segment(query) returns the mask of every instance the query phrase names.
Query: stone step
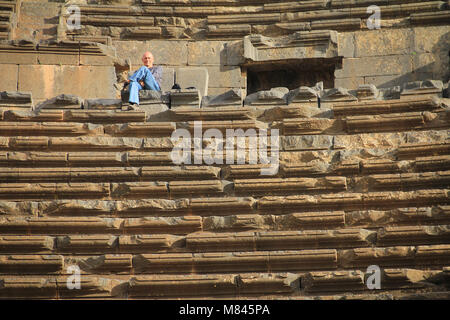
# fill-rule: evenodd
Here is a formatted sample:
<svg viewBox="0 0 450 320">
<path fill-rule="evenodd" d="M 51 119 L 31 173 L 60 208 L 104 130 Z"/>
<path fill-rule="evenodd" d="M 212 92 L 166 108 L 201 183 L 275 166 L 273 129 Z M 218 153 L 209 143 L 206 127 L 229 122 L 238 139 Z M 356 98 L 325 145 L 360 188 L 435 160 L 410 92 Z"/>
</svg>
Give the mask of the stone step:
<svg viewBox="0 0 450 320">
<path fill-rule="evenodd" d="M 174 121 L 213 121 L 224 120 L 228 121 L 239 120 L 250 120 L 256 118 L 259 114 L 263 112 L 253 107 L 225 107 L 203 108 L 181 107 L 170 110 L 170 114 Z"/>
<path fill-rule="evenodd" d="M 198 216 L 192 216 L 129 218 L 130 219 L 114 218 L 84 217 L 42 217 L 38 218 L 16 217 L 1 217 L 0 234 L 13 236 L 18 234 L 55 236 L 78 235 L 105 235 L 109 236 L 123 234 L 186 234 L 202 230 L 202 218 Z M 37 242 L 43 241 L 40 237 Z M 19 239 L 17 243 L 21 241 L 26 239 Z"/>
<path fill-rule="evenodd" d="M 0 276 L 0 297 L 17 298 L 42 298 L 46 299 L 67 298 L 132 298 L 197 297 L 229 297 L 264 296 L 264 294 L 277 297 L 285 297 L 325 299 L 342 299 L 343 297 L 329 295 L 352 291 L 365 294 L 365 299 L 369 293 L 375 299 L 377 290 L 369 290 L 365 282 L 365 270 L 355 269 L 346 271 L 316 271 L 304 273 L 256 273 L 224 274 L 172 275 L 138 275 L 134 276 L 82 275 L 80 288 L 76 290 L 70 290 L 67 284 L 72 284 L 70 274 L 64 275 L 50 275 Z M 383 295 L 388 290 L 395 290 L 402 287 L 403 295 L 407 296 L 410 289 L 424 288 L 444 284 L 436 279 L 446 279 L 448 275 L 448 268 L 437 268 L 426 270 L 415 268 L 402 269 L 396 268 L 381 269 Z M 439 288 L 435 288 L 429 295 L 439 297 Z M 362 299 L 357 293 L 347 297 L 347 299 Z"/>
<path fill-rule="evenodd" d="M 407 267 L 414 267 L 440 265 L 447 265 L 450 261 L 450 244 L 438 244 L 438 245 L 416 246 L 398 246 L 378 248 L 366 248 L 346 249 L 339 251 L 338 257 L 339 265 L 344 268 L 365 267 L 371 265 L 377 265 L 380 267 L 396 267 L 400 266 Z"/>
<path fill-rule="evenodd" d="M 115 216 L 131 217 L 154 216 L 164 216 L 168 217 L 187 214 L 199 214 L 204 216 L 219 215 L 228 215 L 232 212 L 238 212 L 241 214 L 252 213 L 256 204 L 255 199 L 250 197 L 228 197 L 186 198 L 181 197 L 174 200 L 164 199 L 125 200 L 49 200 L 39 199 L 36 201 L 0 201 L 2 214 L 16 216 L 36 215 L 45 216 L 102 216 L 109 217 L 113 214 Z"/>
<path fill-rule="evenodd" d="M 436 172 L 414 173 L 386 174 L 372 175 L 360 179 L 362 180 L 356 179 L 356 184 L 361 183 L 369 186 L 368 188 L 372 190 L 384 190 L 388 189 L 403 190 L 407 190 L 419 187 L 448 187 L 450 184 L 450 171 L 438 171 Z"/>
<path fill-rule="evenodd" d="M 444 141 L 446 142 L 434 143 L 428 143 L 406 144 L 399 146 L 397 153 L 398 159 L 412 159 L 425 156 L 438 155 L 446 154 L 450 154 L 450 141 Z"/>
<path fill-rule="evenodd" d="M 333 249 L 325 249 L 321 250 L 274 251 L 228 252 L 230 253 L 182 253 L 160 254 L 141 254 L 133 257 L 133 266 L 136 273 L 199 273 L 224 272 L 222 273 L 235 272 L 279 272 L 324 269 L 335 268 L 337 263 L 337 252 Z"/>
<path fill-rule="evenodd" d="M 86 276 L 80 277 L 80 288 L 72 291 L 66 283 L 72 284 L 70 276 L 58 276 L 46 275 L 42 276 L 30 275 L 0 276 L 0 297 L 5 298 L 30 298 L 34 299 L 81 298 L 109 298 L 117 296 L 117 291 L 123 281 L 120 280 L 108 279 L 104 277 Z"/>
<path fill-rule="evenodd" d="M 268 293 L 273 295 L 288 294 L 299 288 L 298 275 L 286 273 L 273 273 L 269 274 L 231 274 L 223 275 L 219 274 L 197 275 L 145 275 L 112 277 L 108 275 L 85 275 L 81 277 L 80 289 L 70 290 L 67 284 L 72 284 L 70 275 L 56 276 L 47 275 L 43 276 L 30 275 L 24 276 L 0 276 L 0 297 L 17 298 L 41 298 L 45 299 L 68 298 L 131 298 L 150 297 L 154 298 L 165 297 L 177 297 L 181 295 L 188 297 L 217 296 L 228 296 L 235 297 L 240 295 Z"/>
<path fill-rule="evenodd" d="M 310 195 L 272 196 L 266 196 L 262 197 L 257 200 L 257 209 L 261 212 L 270 212 L 274 214 L 277 212 L 302 212 L 316 210 L 324 211 L 325 210 L 359 210 L 370 209 L 381 210 L 389 208 L 412 206 L 425 206 L 439 204 L 445 205 L 449 204 L 448 189 L 421 189 L 423 190 L 407 191 L 373 192 L 361 193 L 344 193 L 332 194 Z"/>
<path fill-rule="evenodd" d="M 307 293 L 326 293 L 350 291 L 358 291 L 369 290 L 366 283 L 365 271 L 356 270 L 350 271 L 321 271 L 311 272 L 301 276 L 302 285 Z M 431 286 L 435 286 L 436 278 L 446 276 L 449 272 L 444 268 L 440 269 L 438 268 L 430 270 L 422 270 L 415 268 L 387 268 L 381 270 L 381 289 L 385 290 L 392 289 L 402 288 L 402 290 L 411 289 L 426 288 Z"/>
<path fill-rule="evenodd" d="M 7 199 L 0 201 L 0 212 L 7 216 L 15 215 L 20 216 L 32 215 L 49 216 L 107 216 L 127 217 L 160 216 L 170 217 L 189 214 L 199 215 L 205 217 L 255 214 L 264 216 L 269 215 L 283 215 L 297 213 L 301 215 L 295 219 L 302 219 L 294 224 L 297 228 L 303 224 L 320 225 L 324 212 L 330 212 L 333 223 L 339 224 L 344 222 L 342 209 L 349 213 L 346 219 L 353 225 L 362 225 L 379 226 L 386 222 L 405 224 L 410 219 L 420 221 L 447 219 L 448 209 L 443 209 L 450 204 L 448 200 L 448 189 L 421 189 L 413 191 L 401 191 L 310 195 L 266 196 L 260 198 L 248 197 L 179 197 L 175 199 L 157 199 L 159 198 L 116 200 L 61 199 L 57 200 L 39 198 L 35 201 Z M 220 218 L 217 222 L 219 230 L 221 225 L 228 228 L 237 221 L 222 221 Z M 440 207 L 430 209 L 416 209 L 436 205 Z M 254 223 L 258 225 L 258 218 Z"/>
<path fill-rule="evenodd" d="M 194 252 L 225 251 L 249 251 L 254 250 L 258 251 L 273 250 L 317 249 L 328 248 L 340 248 L 364 246 L 370 246 L 376 236 L 376 232 L 360 229 L 341 229 L 337 230 L 280 231 L 249 232 L 231 233 L 197 233 L 186 235 L 186 250 Z"/>
<path fill-rule="evenodd" d="M 99 125 L 74 123 L 40 122 L 33 123 L 31 122 L 0 122 L 0 136 L 62 136 L 66 135 L 69 136 L 92 135 L 102 135 L 104 132 L 104 128 Z"/>
<path fill-rule="evenodd" d="M 25 110 L 3 110 L 3 121 L 30 122 L 41 122 L 45 121 L 50 122 L 70 122 L 75 123 L 79 122 L 84 123 L 117 123 L 140 122 L 145 122 L 146 118 L 146 115 L 144 111 L 136 111 L 98 110 L 59 110 L 43 109 L 36 112 Z"/>
<path fill-rule="evenodd" d="M 386 227 L 378 231 L 376 245 L 378 246 L 401 245 L 433 244 L 443 244 L 450 243 L 450 225 L 440 225 L 436 226 L 414 226 L 392 227 Z"/>
<path fill-rule="evenodd" d="M 204 166 L 193 166 L 189 167 L 171 166 L 161 166 L 157 167 L 105 167 L 81 168 L 0 168 L 0 182 L 114 182 L 125 181 L 129 182 L 148 181 L 162 180 L 166 181 L 179 180 L 203 180 L 220 179 L 220 168 Z"/>
<path fill-rule="evenodd" d="M 285 193 L 323 192 L 324 193 L 335 191 L 343 191 L 347 190 L 347 182 L 345 177 L 333 177 L 318 178 L 291 178 L 279 179 L 275 178 L 261 179 L 245 179 L 247 180 L 237 179 L 234 180 L 234 192 L 238 195 L 276 194 Z"/>
<path fill-rule="evenodd" d="M 446 112 L 433 113 L 429 112 L 418 113 L 417 111 L 413 113 L 394 114 L 384 115 L 358 116 L 350 116 L 345 119 L 347 133 L 376 132 L 393 132 L 415 130 L 424 130 L 449 128 L 450 119 Z"/>
<path fill-rule="evenodd" d="M 167 297 L 192 296 L 227 296 L 236 297 L 241 295 L 266 293 L 271 295 L 290 294 L 299 288 L 298 275 L 286 273 L 272 273 L 268 274 L 240 274 L 236 275 L 230 274 L 223 275 L 219 274 L 215 275 L 151 275 L 137 276 L 130 279 L 129 284 L 129 297 Z"/>
<path fill-rule="evenodd" d="M 419 112 L 428 111 L 437 111 L 442 109 L 440 99 L 425 98 L 409 99 L 387 100 L 375 101 L 353 102 L 347 103 L 344 105 L 337 105 L 332 107 L 334 117 L 339 118 L 343 118 L 361 115 L 375 115 L 382 114 Z"/>
<path fill-rule="evenodd" d="M 0 199 L 6 199 L 10 200 L 15 199 L 38 199 L 73 198 L 96 199 L 110 196 L 110 187 L 109 183 L 42 183 L 33 184 L 31 183 L 0 183 Z"/>
</svg>

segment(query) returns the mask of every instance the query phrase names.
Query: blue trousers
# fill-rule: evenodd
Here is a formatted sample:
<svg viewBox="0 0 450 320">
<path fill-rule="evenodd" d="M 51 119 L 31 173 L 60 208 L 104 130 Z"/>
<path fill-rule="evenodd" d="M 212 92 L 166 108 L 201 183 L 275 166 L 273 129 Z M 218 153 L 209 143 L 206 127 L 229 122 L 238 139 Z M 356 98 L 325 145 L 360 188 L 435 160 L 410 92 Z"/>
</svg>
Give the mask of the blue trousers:
<svg viewBox="0 0 450 320">
<path fill-rule="evenodd" d="M 129 102 L 135 104 L 139 104 L 139 90 L 145 89 L 150 90 L 161 91 L 160 87 L 158 83 L 151 72 L 146 66 L 143 66 L 135 72 L 130 78 L 129 89 Z M 144 87 L 142 87 L 139 81 L 144 81 Z"/>
</svg>

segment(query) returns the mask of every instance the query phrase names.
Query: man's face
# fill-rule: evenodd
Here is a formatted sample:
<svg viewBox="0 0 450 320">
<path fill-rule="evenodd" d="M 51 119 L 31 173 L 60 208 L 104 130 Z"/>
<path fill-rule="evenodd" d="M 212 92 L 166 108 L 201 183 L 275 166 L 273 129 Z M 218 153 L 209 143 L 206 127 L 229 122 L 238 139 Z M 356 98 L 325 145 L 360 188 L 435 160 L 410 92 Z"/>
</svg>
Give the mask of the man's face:
<svg viewBox="0 0 450 320">
<path fill-rule="evenodd" d="M 143 64 L 147 67 L 152 67 L 153 65 L 153 61 L 154 59 L 152 55 L 153 54 L 147 53 L 143 55 L 142 60 Z"/>
</svg>

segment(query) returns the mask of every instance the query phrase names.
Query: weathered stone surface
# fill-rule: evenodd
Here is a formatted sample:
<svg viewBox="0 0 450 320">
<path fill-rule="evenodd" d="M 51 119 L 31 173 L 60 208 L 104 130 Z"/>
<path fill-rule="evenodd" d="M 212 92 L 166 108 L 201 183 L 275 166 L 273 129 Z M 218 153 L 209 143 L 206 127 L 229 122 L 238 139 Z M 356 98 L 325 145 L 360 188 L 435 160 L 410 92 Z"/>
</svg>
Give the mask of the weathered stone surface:
<svg viewBox="0 0 450 320">
<path fill-rule="evenodd" d="M 95 254 L 107 252 L 114 252 L 118 245 L 118 239 L 116 236 L 108 235 L 72 235 L 68 236 L 62 236 L 56 237 L 56 243 L 57 251 L 63 253 L 84 253 Z"/>
<path fill-rule="evenodd" d="M 2 69 L 4 73 L 8 75 L 8 77 L 1 77 L 0 82 L 0 88 L 5 91 L 9 92 L 17 90 L 18 76 L 18 65 L 16 64 L 2 64 Z"/>
<path fill-rule="evenodd" d="M 11 121 L 25 121 L 23 122 L 31 121 L 42 122 L 40 121 L 57 122 L 63 120 L 63 110 L 48 110 L 42 111 L 42 109 L 39 113 L 29 110 L 6 110 L 3 114 L 4 120 Z"/>
<path fill-rule="evenodd" d="M 0 255 L 0 274 L 21 274 L 25 273 L 30 274 L 37 274 L 44 273 L 49 274 L 56 273 L 62 270 L 64 264 L 62 256 L 58 255 Z"/>
<path fill-rule="evenodd" d="M 236 211 L 240 213 L 245 213 L 252 212 L 254 208 L 256 202 L 254 198 L 248 197 L 230 197 L 216 198 L 210 197 L 212 198 L 199 198 L 191 199 L 189 203 L 189 208 L 195 212 L 209 213 L 209 215 L 223 214 L 227 214 L 231 211 Z"/>
<path fill-rule="evenodd" d="M 415 251 L 415 247 L 407 246 L 399 246 L 395 247 L 375 248 L 358 248 L 339 251 L 339 264 L 344 267 L 356 267 L 360 266 L 363 267 L 374 264 L 381 266 L 393 266 L 406 264 L 410 264 L 414 261 Z"/>
<path fill-rule="evenodd" d="M 128 272 L 132 269 L 132 255 L 126 254 L 103 254 L 105 255 L 91 257 L 84 259 L 81 258 L 78 264 L 81 270 L 91 273 L 95 273 Z"/>
<path fill-rule="evenodd" d="M 185 216 L 183 217 L 157 217 L 135 218 L 127 219 L 125 222 L 123 227 L 126 233 L 153 233 L 184 234 L 194 232 L 201 230 L 201 218 L 198 216 Z"/>
<path fill-rule="evenodd" d="M 307 274 L 301 278 L 303 283 L 306 288 L 307 292 L 326 292 L 347 291 L 362 290 L 367 289 L 364 282 L 364 274 L 359 271 L 335 271 L 331 272 L 312 272 Z"/>
<path fill-rule="evenodd" d="M 450 237 L 449 225 L 439 225 L 437 226 L 415 226 L 393 227 L 386 227 L 378 231 L 377 236 L 377 245 L 383 246 L 396 245 L 405 245 L 432 244 L 444 242 Z"/>
<path fill-rule="evenodd" d="M 200 107 L 201 99 L 201 94 L 199 90 L 197 89 L 184 89 L 180 90 L 174 89 L 170 91 L 170 98 L 171 108 L 175 108 L 179 106 L 185 106 Z"/>
<path fill-rule="evenodd" d="M 67 94 L 81 96 L 86 99 L 93 99 L 104 98 L 113 99 L 116 95 L 114 90 L 114 86 L 116 79 L 114 66 L 70 66 L 48 65 L 19 65 L 19 81 L 18 90 L 22 91 L 26 90 L 32 92 L 34 101 L 42 101 L 61 94 Z M 95 81 L 88 81 L 95 72 Z"/>
<path fill-rule="evenodd" d="M 73 95 L 62 94 L 55 97 L 42 102 L 38 104 L 35 108 L 36 111 L 39 111 L 43 109 L 81 109 L 82 107 L 83 101 L 80 97 Z"/>
<path fill-rule="evenodd" d="M 260 91 L 249 95 L 245 98 L 244 103 L 246 105 L 283 105 L 287 104 L 287 95 L 289 91 L 288 89 L 283 87 L 273 88 L 270 90 L 264 91 Z"/>
<path fill-rule="evenodd" d="M 438 80 L 429 80 L 425 81 L 420 81 L 412 82 L 404 84 L 403 89 L 400 96 L 423 95 L 428 95 L 433 96 L 442 97 L 443 89 L 443 85 L 442 81 Z"/>
<path fill-rule="evenodd" d="M 123 235 L 118 238 L 119 244 L 119 248 L 120 252 L 127 253 L 133 252 L 131 253 L 156 252 L 160 252 L 166 250 L 170 250 L 172 246 L 175 246 L 176 241 L 182 241 L 183 237 L 170 234 L 154 234 L 148 235 L 142 234 L 140 235 Z M 153 232 L 153 227 L 149 229 Z"/>
<path fill-rule="evenodd" d="M 49 276 L 41 277 L 43 276 L 24 276 L 12 276 L 2 277 L 0 289 L 0 296 L 7 299 L 28 297 L 31 298 L 56 299 L 57 296 L 56 281 L 55 277 Z"/>
<path fill-rule="evenodd" d="M 176 72 L 176 83 L 180 85 L 183 90 L 192 87 L 196 88 L 199 92 L 201 97 L 208 95 L 209 79 L 208 69 L 204 67 L 194 67 L 188 66 L 190 67 L 178 68 Z M 173 93 L 173 91 L 170 92 Z"/>
<path fill-rule="evenodd" d="M 296 103 L 313 102 L 317 102 L 318 100 L 319 92 L 313 88 L 303 86 L 296 89 L 290 91 L 288 96 L 287 99 L 287 103 L 289 104 Z"/>
<path fill-rule="evenodd" d="M 122 101 L 119 99 L 88 99 L 83 102 L 84 109 L 98 109 L 102 110 L 107 109 L 121 109 L 122 105 Z"/>
<path fill-rule="evenodd" d="M 188 57 L 188 42 L 184 41 L 169 41 L 161 40 L 139 41 L 127 41 L 119 40 L 114 43 L 117 51 L 118 58 L 123 59 L 130 59 L 132 66 L 138 66 L 142 65 L 141 59 L 144 52 L 150 50 L 153 54 L 155 58 L 155 65 L 170 66 L 187 65 Z M 172 54 L 167 54 L 169 52 Z"/>
<path fill-rule="evenodd" d="M 374 210 L 352 211 L 345 214 L 345 221 L 348 226 L 370 226 L 393 225 L 424 224 L 447 224 L 450 218 L 449 207 L 444 205 L 432 207 L 411 207 L 388 210 L 384 211 Z"/>
<path fill-rule="evenodd" d="M 276 120 L 282 120 L 288 118 L 330 118 L 333 116 L 333 112 L 327 108 L 317 108 L 317 105 L 310 106 L 304 105 L 302 102 L 299 106 L 293 105 L 295 106 L 277 106 L 266 110 L 261 118 L 267 121 Z"/>
<path fill-rule="evenodd" d="M 337 55 L 337 32 L 328 30 L 324 31 L 318 30 L 316 31 L 298 31 L 291 35 L 281 38 L 271 38 L 256 34 L 244 37 L 244 57 L 253 61 L 262 61 L 290 59 L 309 58 L 329 58 Z"/>
<path fill-rule="evenodd" d="M 293 118 L 291 119 L 284 119 L 281 125 L 283 134 L 287 136 L 294 135 L 299 135 L 306 134 L 304 135 L 323 134 L 329 135 L 332 134 L 340 134 L 344 132 L 345 128 L 345 121 L 326 119 L 311 119 Z"/>
<path fill-rule="evenodd" d="M 301 136 L 282 136 L 280 139 L 280 143 L 282 150 L 288 151 L 301 150 L 325 150 L 330 149 L 333 145 L 333 136 L 325 135 L 305 135 Z"/>
<path fill-rule="evenodd" d="M 128 122 L 145 122 L 145 112 L 141 111 L 130 111 L 124 112 L 113 110 L 68 110 L 63 113 L 64 115 L 64 121 L 77 122 L 103 123 Z M 46 115 L 41 113 L 39 114 L 41 117 Z"/>
<path fill-rule="evenodd" d="M 132 297 L 177 297 L 181 295 L 184 296 L 198 296 L 214 294 L 233 294 L 237 291 L 236 276 L 234 275 L 147 275 L 134 277 L 130 281 L 130 287 L 129 292 Z"/>
<path fill-rule="evenodd" d="M 109 185 L 102 183 L 97 184 L 85 183 L 39 183 L 35 184 L 29 183 L 0 183 L 0 198 L 15 199 L 45 199 L 59 197 L 63 198 L 68 197 L 100 198 L 104 197 L 109 195 Z"/>
<path fill-rule="evenodd" d="M 202 108 L 207 107 L 212 107 L 216 108 L 226 106 L 242 106 L 243 101 L 242 96 L 242 91 L 240 90 L 230 90 L 222 94 L 215 96 L 203 96 L 201 106 Z"/>
<path fill-rule="evenodd" d="M 31 109 L 33 102 L 32 97 L 32 93 L 28 92 L 18 91 L 3 91 L 1 92 L 0 93 L 0 106 L 3 107 L 29 108 Z"/>
<path fill-rule="evenodd" d="M 294 213 L 286 215 L 277 216 L 275 221 L 278 226 L 283 226 L 283 228 L 288 230 L 291 229 L 295 230 L 300 229 L 302 230 L 307 229 L 316 229 L 324 227 L 341 227 L 344 225 L 345 217 L 345 213 L 342 211 L 331 211 L 329 212 L 326 211 L 322 212 L 314 212 Z"/>
<path fill-rule="evenodd" d="M 105 125 L 104 129 L 105 133 L 110 135 L 117 136 L 130 136 L 134 137 L 141 136 L 170 136 L 176 128 L 175 123 L 171 122 L 146 122 L 142 123 L 136 122 L 132 123 L 109 125 Z"/>
<path fill-rule="evenodd" d="M 280 270 L 304 270 L 310 268 L 325 268 L 333 267 L 336 262 L 336 250 L 323 249 L 319 250 L 287 251 L 281 252 L 274 251 L 270 252 L 259 251 L 247 252 L 215 253 L 204 253 L 152 254 L 144 254 L 136 256 L 133 260 L 133 265 L 141 272 L 149 271 L 161 273 L 173 273 L 184 272 L 188 269 L 203 273 L 211 273 L 212 270 L 221 272 L 244 271 L 265 271 L 269 268 L 275 271 Z"/>
<path fill-rule="evenodd" d="M 373 100 L 378 98 L 379 96 L 379 92 L 375 85 L 371 84 L 363 84 L 365 85 L 360 85 L 357 90 L 357 96 L 358 100 Z"/>
<path fill-rule="evenodd" d="M 24 135 L 37 136 L 45 135 L 52 136 L 57 135 L 61 136 L 68 135 L 66 136 L 81 135 L 93 135 L 101 133 L 103 131 L 103 127 L 93 124 L 66 123 L 58 122 L 54 123 L 50 122 L 35 123 L 33 122 L 5 122 L 0 124 L 0 135 L 5 135 L 20 136 Z"/>
<path fill-rule="evenodd" d="M 440 109 L 440 103 L 437 99 L 423 98 L 410 100 L 395 100 L 377 101 L 373 101 L 350 103 L 343 105 L 333 106 L 334 115 L 338 117 L 345 116 L 350 116 L 368 114 L 394 113 L 420 111 L 431 111 Z"/>
<path fill-rule="evenodd" d="M 287 193 L 301 190 L 302 192 L 312 191 L 331 192 L 332 190 L 339 191 L 346 190 L 347 186 L 345 177 L 327 177 L 325 178 L 291 178 L 279 179 L 275 178 L 269 179 L 250 179 L 246 180 L 236 179 L 234 181 L 234 188 L 235 192 L 240 194 L 245 193 L 262 193 L 267 194 L 285 192 Z"/>
<path fill-rule="evenodd" d="M 88 233 L 115 233 L 119 228 L 122 222 L 122 219 L 105 219 L 94 217 L 45 217 L 36 218 L 16 217 L 12 217 L 2 218 L 2 224 L 0 228 L 2 234 L 29 233 L 34 235 L 45 234 L 65 235 L 68 233 L 78 233 L 81 231 Z"/>
<path fill-rule="evenodd" d="M 51 252 L 54 248 L 54 238 L 47 236 L 22 236 L 0 236 L 0 253 L 4 254 L 25 253 L 36 253 Z"/>
<path fill-rule="evenodd" d="M 167 183 L 163 182 L 155 181 L 150 182 L 135 182 L 113 183 L 111 186 L 111 196 L 117 199 L 126 198 L 134 199 L 139 198 L 163 197 L 167 197 L 168 195 Z"/>
</svg>

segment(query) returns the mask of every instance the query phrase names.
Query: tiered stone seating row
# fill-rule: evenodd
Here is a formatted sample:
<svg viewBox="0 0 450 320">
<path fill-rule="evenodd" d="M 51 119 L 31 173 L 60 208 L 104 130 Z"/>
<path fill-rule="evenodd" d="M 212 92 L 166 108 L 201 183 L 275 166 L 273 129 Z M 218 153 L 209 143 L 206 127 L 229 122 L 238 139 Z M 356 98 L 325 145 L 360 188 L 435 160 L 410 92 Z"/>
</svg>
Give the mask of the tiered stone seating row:
<svg viewBox="0 0 450 320">
<path fill-rule="evenodd" d="M 0 1 L 0 40 L 5 40 L 10 39 L 10 33 L 12 30 L 12 25 L 13 18 L 12 16 L 16 10 L 16 0 L 2 0 L 4 1 Z"/>
<path fill-rule="evenodd" d="M 298 31 L 330 29 L 337 30 L 357 30 L 366 28 L 364 21 L 368 18 L 367 7 L 377 5 L 382 13 L 381 19 L 402 19 L 405 23 L 413 25 L 436 23 L 445 23 L 449 17 L 448 4 L 444 1 L 383 0 L 377 1 L 329 0 L 266 3 L 262 1 L 222 1 L 218 2 L 176 1 L 150 1 L 141 1 L 141 6 L 124 7 L 120 6 L 86 5 L 80 7 L 82 15 L 81 22 L 83 26 L 106 27 L 119 27 L 126 28 L 126 32 L 109 34 L 113 37 L 148 39 L 159 38 L 185 38 L 200 33 L 210 38 L 241 38 L 252 33 L 262 33 L 275 30 L 286 33 Z M 80 32 L 67 32 L 67 35 L 77 38 L 82 35 L 97 38 L 105 33 L 98 32 L 92 35 L 88 29 Z"/>
<path fill-rule="evenodd" d="M 450 155 L 448 99 L 417 93 L 400 99 L 372 101 L 360 100 L 351 102 L 322 99 L 320 107 L 302 106 L 302 102 L 270 104 L 258 99 L 226 108 L 156 107 L 161 112 L 153 112 L 150 104 L 142 111 L 122 111 L 120 104 L 113 110 L 35 108 L 10 110 L 3 104 L 0 126 L 0 298 L 149 298 L 192 297 L 328 299 L 372 297 L 403 298 L 416 296 L 448 298 L 447 282 L 450 262 Z M 280 129 L 280 168 L 275 176 L 260 176 L 262 164 L 238 163 L 175 165 L 169 156 L 174 145 L 169 136 L 177 127 L 192 130 L 195 120 L 202 120 L 203 128 Z M 381 290 L 369 290 L 366 283 L 369 265 L 377 265 L 382 269 Z M 81 269 L 81 289 L 70 290 L 66 283 L 74 265 Z"/>
</svg>

